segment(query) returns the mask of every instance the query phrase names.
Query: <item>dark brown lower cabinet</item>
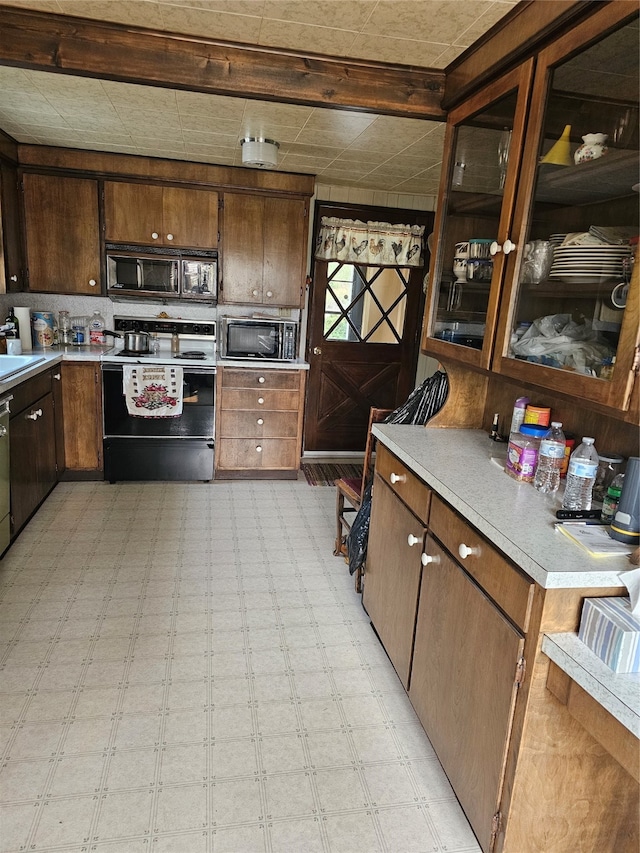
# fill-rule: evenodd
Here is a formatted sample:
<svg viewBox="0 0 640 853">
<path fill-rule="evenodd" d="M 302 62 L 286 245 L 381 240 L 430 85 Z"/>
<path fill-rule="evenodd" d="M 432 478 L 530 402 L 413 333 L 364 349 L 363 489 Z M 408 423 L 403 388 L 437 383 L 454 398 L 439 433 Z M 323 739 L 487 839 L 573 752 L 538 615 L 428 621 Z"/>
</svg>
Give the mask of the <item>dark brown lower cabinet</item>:
<svg viewBox="0 0 640 853">
<path fill-rule="evenodd" d="M 493 817 L 499 810 L 504 772 L 517 692 L 516 673 L 524 649 L 524 639 L 459 565 L 429 535 L 426 552 L 432 559 L 423 570 L 415 638 L 415 644 L 409 696 L 474 830 L 484 850 L 490 849 L 494 830 Z"/>
<path fill-rule="evenodd" d="M 421 556 L 426 528 L 396 496 L 394 492 L 380 476 L 375 475 L 367 561 L 363 594 L 363 604 L 380 639 L 404 687 L 408 687 L 411 668 L 414 630 L 422 567 Z"/>
<path fill-rule="evenodd" d="M 50 371 L 25 383 L 14 391 L 14 400 L 11 405 L 10 434 L 11 527 L 12 535 L 16 535 L 57 483 L 55 414 Z M 47 392 L 39 396 L 37 392 L 43 389 Z"/>
</svg>

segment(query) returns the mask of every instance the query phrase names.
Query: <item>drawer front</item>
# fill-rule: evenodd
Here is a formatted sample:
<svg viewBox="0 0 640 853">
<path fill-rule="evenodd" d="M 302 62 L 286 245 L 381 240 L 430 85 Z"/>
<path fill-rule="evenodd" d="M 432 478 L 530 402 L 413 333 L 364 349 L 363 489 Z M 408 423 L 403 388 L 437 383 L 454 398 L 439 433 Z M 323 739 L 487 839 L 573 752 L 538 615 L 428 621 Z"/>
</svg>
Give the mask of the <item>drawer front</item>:
<svg viewBox="0 0 640 853">
<path fill-rule="evenodd" d="M 14 416 L 34 403 L 52 390 L 52 371 L 48 370 L 27 380 L 21 384 L 13 388 L 9 393 L 13 395 L 13 400 L 10 401 L 9 405 L 11 416 Z M 57 368 L 58 372 L 60 368 L 58 364 Z"/>
<path fill-rule="evenodd" d="M 378 442 L 376 453 L 376 471 L 391 488 L 422 522 L 426 524 L 428 520 L 431 491 L 428 486 L 418 478 L 399 460 L 383 446 Z"/>
<path fill-rule="evenodd" d="M 236 411 L 222 411 L 220 417 L 219 437 L 240 438 L 297 438 L 298 424 L 298 416 L 297 412 L 266 411 L 262 412 Z"/>
<path fill-rule="evenodd" d="M 220 411 L 241 410 L 253 412 L 269 411 L 274 412 L 297 412 L 300 405 L 300 394 L 296 391 L 277 391 L 257 389 L 246 390 L 238 388 L 225 388 L 220 399 Z"/>
<path fill-rule="evenodd" d="M 300 371 L 244 369 L 238 369 L 222 368 L 222 387 L 229 388 L 283 389 L 290 390 L 296 390 L 300 388 Z"/>
<path fill-rule="evenodd" d="M 431 533 L 435 535 L 463 568 L 512 620 L 523 632 L 527 632 L 535 583 L 504 557 L 471 526 L 438 497 L 434 496 L 432 500 L 429 524 Z M 461 546 L 473 550 L 465 557 L 461 556 Z"/>
<path fill-rule="evenodd" d="M 220 406 L 222 412 L 232 410 L 247 410 L 252 412 L 269 411 L 298 411 L 300 403 L 300 396 L 298 391 L 253 389 L 249 390 L 226 388 L 221 395 Z"/>
<path fill-rule="evenodd" d="M 249 470 L 262 469 L 296 469 L 300 466 L 296 439 L 228 439 L 222 438 L 216 444 L 217 467 L 224 469 L 245 469 Z"/>
</svg>

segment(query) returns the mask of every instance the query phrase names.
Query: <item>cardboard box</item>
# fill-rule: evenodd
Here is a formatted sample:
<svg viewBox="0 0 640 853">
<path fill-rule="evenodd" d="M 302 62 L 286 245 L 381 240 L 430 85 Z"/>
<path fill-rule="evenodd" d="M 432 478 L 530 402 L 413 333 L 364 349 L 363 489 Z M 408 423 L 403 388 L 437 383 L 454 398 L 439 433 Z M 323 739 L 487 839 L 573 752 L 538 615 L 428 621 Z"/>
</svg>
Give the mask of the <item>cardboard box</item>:
<svg viewBox="0 0 640 853">
<path fill-rule="evenodd" d="M 616 673 L 633 673 L 640 672 L 640 619 L 632 615 L 629 597 L 608 597 L 606 598 L 588 598 L 584 600 L 578 637 L 587 646 Z"/>
</svg>

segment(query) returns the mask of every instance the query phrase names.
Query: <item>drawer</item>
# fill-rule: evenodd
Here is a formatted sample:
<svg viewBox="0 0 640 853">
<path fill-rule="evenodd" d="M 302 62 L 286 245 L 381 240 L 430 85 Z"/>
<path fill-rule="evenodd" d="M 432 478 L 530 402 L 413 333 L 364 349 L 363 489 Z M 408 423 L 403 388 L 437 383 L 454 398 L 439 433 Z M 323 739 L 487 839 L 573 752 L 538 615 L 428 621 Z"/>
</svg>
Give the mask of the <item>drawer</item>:
<svg viewBox="0 0 640 853">
<path fill-rule="evenodd" d="M 438 497 L 434 495 L 432 500 L 429 522 L 430 530 L 465 570 L 523 632 L 527 632 L 535 585 L 532 580 L 503 556 L 479 533 Z M 473 550 L 465 558 L 461 554 L 461 545 Z"/>
<path fill-rule="evenodd" d="M 223 469 L 245 469 L 249 470 L 262 469 L 298 469 L 300 463 L 297 439 L 229 439 L 221 438 L 216 444 L 216 466 Z"/>
<path fill-rule="evenodd" d="M 375 470 L 390 487 L 423 523 L 427 523 L 428 519 L 431 491 L 428 486 L 424 483 L 399 460 L 382 445 L 378 442 L 376 453 L 376 463 Z"/>
<path fill-rule="evenodd" d="M 52 370 L 47 370 L 42 373 L 35 376 L 15 387 L 8 392 L 14 396 L 9 405 L 12 417 L 32 405 L 42 397 L 52 391 Z"/>
<path fill-rule="evenodd" d="M 261 412 L 237 411 L 222 411 L 220 415 L 219 433 L 220 437 L 239 438 L 297 438 L 298 428 L 298 412 L 267 411 Z"/>
<path fill-rule="evenodd" d="M 276 390 L 264 390 L 224 389 L 220 401 L 220 411 L 237 410 L 246 410 L 254 412 L 263 411 L 298 411 L 300 403 L 300 396 L 298 391 Z"/>
<path fill-rule="evenodd" d="M 222 368 L 222 388 L 246 388 L 298 390 L 300 386 L 300 371 L 245 369 L 238 369 Z"/>
</svg>

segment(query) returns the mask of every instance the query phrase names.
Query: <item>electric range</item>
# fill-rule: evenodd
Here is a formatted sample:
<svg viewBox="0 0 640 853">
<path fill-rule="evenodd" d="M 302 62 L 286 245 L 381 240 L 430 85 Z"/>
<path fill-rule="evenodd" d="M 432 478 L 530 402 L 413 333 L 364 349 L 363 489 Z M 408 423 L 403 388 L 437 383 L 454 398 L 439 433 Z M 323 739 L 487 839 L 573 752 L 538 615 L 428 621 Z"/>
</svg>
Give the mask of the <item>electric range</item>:
<svg viewBox="0 0 640 853">
<path fill-rule="evenodd" d="M 127 332 L 147 332 L 158 345 L 158 351 L 146 353 L 130 353 L 123 349 L 123 339 L 117 338 L 115 348 L 110 352 L 102 357 L 103 364 L 145 363 L 154 364 L 164 364 L 171 363 L 185 367 L 201 367 L 215 370 L 216 362 L 216 320 L 195 321 L 167 318 L 136 318 L 115 316 L 114 321 L 114 331 L 120 334 Z M 174 353 L 172 343 L 175 334 L 177 335 L 179 351 Z"/>
</svg>

